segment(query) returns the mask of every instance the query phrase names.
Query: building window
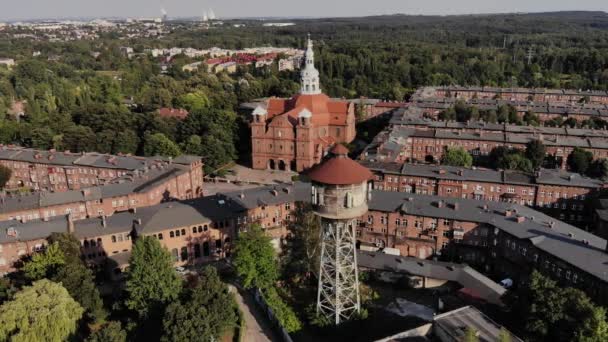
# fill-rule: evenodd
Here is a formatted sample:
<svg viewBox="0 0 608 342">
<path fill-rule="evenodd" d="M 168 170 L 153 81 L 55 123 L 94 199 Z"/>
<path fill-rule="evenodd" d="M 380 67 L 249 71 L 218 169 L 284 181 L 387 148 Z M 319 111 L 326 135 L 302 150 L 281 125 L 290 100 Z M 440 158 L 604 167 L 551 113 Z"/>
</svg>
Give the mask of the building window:
<svg viewBox="0 0 608 342">
<path fill-rule="evenodd" d="M 175 231 L 170 231 L 170 238 L 174 238 L 175 237 L 174 232 Z"/>
<path fill-rule="evenodd" d="M 199 258 L 201 257 L 201 253 L 200 244 L 198 244 L 198 243 L 194 245 L 194 256 L 195 258 Z"/>
<path fill-rule="evenodd" d="M 192 227 L 192 231 L 193 233 L 197 233 L 197 227 Z"/>
<path fill-rule="evenodd" d="M 186 235 L 186 231 L 187 230 L 183 229 L 182 228 L 181 233 L 184 237 Z"/>
<path fill-rule="evenodd" d="M 179 260 L 178 251 L 175 247 L 171 252 L 173 261 L 176 262 L 180 261 Z"/>
<path fill-rule="evenodd" d="M 161 233 L 158 234 L 158 239 L 161 240 L 163 239 L 163 234 Z"/>
<path fill-rule="evenodd" d="M 116 236 L 114 235 L 112 235 L 111 238 L 112 243 L 114 243 L 118 240 L 116 240 Z M 87 247 L 87 243 L 85 240 L 85 247 Z"/>
<path fill-rule="evenodd" d="M 181 261 L 186 261 L 188 258 L 188 251 L 187 247 L 182 247 L 181 250 Z"/>
</svg>

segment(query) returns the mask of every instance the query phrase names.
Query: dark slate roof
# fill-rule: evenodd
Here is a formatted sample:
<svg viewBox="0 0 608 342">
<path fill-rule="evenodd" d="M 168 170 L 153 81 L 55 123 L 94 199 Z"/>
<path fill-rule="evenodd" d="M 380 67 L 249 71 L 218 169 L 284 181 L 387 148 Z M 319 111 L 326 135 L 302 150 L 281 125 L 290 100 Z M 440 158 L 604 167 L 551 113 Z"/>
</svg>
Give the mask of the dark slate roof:
<svg viewBox="0 0 608 342">
<path fill-rule="evenodd" d="M 266 186 L 248 189 L 241 191 L 229 192 L 224 194 L 224 195 L 240 205 L 244 208 L 249 209 L 257 208 L 262 205 L 272 205 L 286 203 L 295 201 L 294 185 L 286 184 L 284 185 L 280 185 Z"/>
<path fill-rule="evenodd" d="M 75 236 L 80 239 L 90 238 L 109 234 L 122 233 L 126 233 L 131 231 L 133 227 L 133 222 L 134 218 L 132 212 L 121 212 L 113 215 L 105 217 L 106 225 L 103 225 L 103 219 L 99 217 L 74 221 Z"/>
<path fill-rule="evenodd" d="M 467 168 L 448 166 L 442 166 L 426 164 L 412 164 L 406 163 L 402 164 L 382 162 L 362 161 L 360 163 L 372 170 L 390 174 L 451 180 L 487 182 L 508 184 L 531 185 L 537 184 L 595 188 L 599 188 L 603 186 L 603 181 L 586 177 L 579 174 L 555 169 L 542 169 L 533 175 L 519 171 L 511 170 L 500 171 L 488 169 L 476 168 Z"/>
<path fill-rule="evenodd" d="M 7 197 L 0 201 L 0 212 L 5 213 L 23 210 L 33 209 L 55 205 L 59 205 L 91 200 L 121 196 L 125 196 L 129 194 L 145 192 L 152 188 L 161 184 L 168 178 L 188 172 L 182 166 L 176 165 L 171 166 L 152 168 L 145 172 L 135 175 L 131 173 L 125 176 L 116 179 L 106 185 L 90 187 L 80 190 L 73 190 L 61 192 L 37 192 L 30 194 Z"/>
<path fill-rule="evenodd" d="M 115 169 L 136 170 L 141 170 L 157 161 L 166 162 L 170 159 L 164 157 L 144 157 L 125 155 L 110 155 L 93 152 L 83 153 L 59 152 L 55 152 L 43 150 L 38 150 L 12 146 L 2 146 L 0 149 L 0 159 L 53 165 L 72 166 L 86 166 Z M 200 161 L 201 157 L 193 156 L 183 155 L 175 158 L 177 164 L 190 164 L 191 161 Z"/>
<path fill-rule="evenodd" d="M 527 207 L 509 203 L 453 198 L 395 192 L 374 191 L 369 206 L 370 210 L 389 212 L 401 211 L 413 215 L 440 218 L 489 224 L 519 239 L 528 239 L 538 248 L 604 281 L 608 281 L 608 254 L 606 253 L 607 241 L 590 233 L 560 221 Z M 508 217 L 503 214 L 508 210 L 515 210 L 516 214 Z M 524 216 L 525 220 L 522 224 L 516 221 L 515 216 Z M 444 201 L 445 205 L 441 208 L 436 204 L 440 201 Z M 459 208 L 454 209 L 455 202 Z"/>
<path fill-rule="evenodd" d="M 53 218 L 48 221 L 38 220 L 33 220 L 22 223 L 23 222 L 13 220 L 0 222 L 0 243 L 7 243 L 40 239 L 45 239 L 53 233 L 67 232 L 68 230 L 67 218 L 63 216 Z M 10 227 L 16 229 L 17 233 L 17 237 L 10 236 L 7 234 Z"/>
<path fill-rule="evenodd" d="M 473 328 L 478 334 L 478 340 L 481 342 L 490 342 L 499 341 L 501 332 L 503 327 L 492 320 L 473 306 L 467 306 L 438 315 L 434 317 L 434 324 L 438 325 L 443 331 L 451 336 L 454 341 L 464 340 L 467 327 Z M 510 340 L 516 342 L 522 340 L 511 333 Z"/>
<path fill-rule="evenodd" d="M 472 289 L 488 302 L 499 304 L 501 296 L 507 291 L 503 287 L 472 268 L 464 264 L 459 264 L 407 257 L 397 256 L 380 253 L 359 251 L 357 255 L 357 262 L 360 267 L 395 272 L 407 273 L 407 274 L 457 282 L 464 287 Z"/>
</svg>

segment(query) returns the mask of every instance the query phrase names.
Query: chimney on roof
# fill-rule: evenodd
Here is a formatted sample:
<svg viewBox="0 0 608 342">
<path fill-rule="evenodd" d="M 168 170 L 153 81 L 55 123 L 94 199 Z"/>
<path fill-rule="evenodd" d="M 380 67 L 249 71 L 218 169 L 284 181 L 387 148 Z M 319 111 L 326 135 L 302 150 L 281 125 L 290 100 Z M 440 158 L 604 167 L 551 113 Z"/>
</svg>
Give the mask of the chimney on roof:
<svg viewBox="0 0 608 342">
<path fill-rule="evenodd" d="M 101 215 L 101 223 L 103 228 L 106 228 L 107 226 L 107 222 L 106 217 L 105 215 Z"/>
<path fill-rule="evenodd" d="M 239 196 L 240 199 L 244 199 L 245 198 L 245 194 L 244 193 L 240 193 Z"/>
<path fill-rule="evenodd" d="M 69 234 L 73 234 L 75 230 L 74 224 L 73 217 L 71 212 L 68 212 L 67 216 L 66 214 L 68 232 Z"/>
<path fill-rule="evenodd" d="M 141 225 L 142 223 L 142 222 L 141 218 L 138 218 L 134 220 L 134 223 L 138 225 Z"/>
<path fill-rule="evenodd" d="M 463 176 L 464 175 L 464 171 L 461 169 L 462 170 L 458 170 L 457 174 L 460 176 Z"/>
<path fill-rule="evenodd" d="M 292 190 L 288 187 L 285 187 L 284 190 L 288 195 L 291 191 Z"/>
<path fill-rule="evenodd" d="M 437 203 L 437 207 L 439 208 L 443 208 L 444 206 L 444 202 L 443 200 L 439 200 Z"/>
<path fill-rule="evenodd" d="M 272 195 L 274 196 L 278 196 L 278 191 L 276 189 L 272 189 L 274 190 L 271 190 Z"/>
<path fill-rule="evenodd" d="M 26 223 L 27 221 L 27 220 L 25 216 L 25 215 L 21 217 L 20 222 L 22 223 Z"/>
<path fill-rule="evenodd" d="M 438 173 L 442 175 L 445 174 L 446 174 L 446 170 L 444 169 L 439 169 Z"/>
<path fill-rule="evenodd" d="M 511 217 L 513 213 L 512 210 L 508 209 L 506 211 L 505 209 L 504 216 L 507 217 Z"/>
<path fill-rule="evenodd" d="M 459 203 L 455 202 L 453 205 L 453 209 L 455 210 L 459 210 Z"/>
<path fill-rule="evenodd" d="M 516 222 L 519 223 L 523 223 L 525 220 L 525 216 L 519 216 L 516 218 Z"/>
</svg>

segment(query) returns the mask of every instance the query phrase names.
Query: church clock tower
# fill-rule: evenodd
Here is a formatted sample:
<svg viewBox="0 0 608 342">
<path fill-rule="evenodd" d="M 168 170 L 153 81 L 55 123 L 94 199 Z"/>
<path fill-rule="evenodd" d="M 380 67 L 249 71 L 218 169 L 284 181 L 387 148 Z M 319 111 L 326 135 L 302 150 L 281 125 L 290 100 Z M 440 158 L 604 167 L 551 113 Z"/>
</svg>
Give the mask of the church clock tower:
<svg viewBox="0 0 608 342">
<path fill-rule="evenodd" d="M 309 34 L 308 39 L 308 45 L 306 53 L 305 65 L 301 73 L 301 89 L 300 93 L 303 95 L 314 95 L 321 94 L 320 83 L 319 78 L 319 74 L 318 70 L 314 67 L 314 57 L 313 44 Z"/>
</svg>

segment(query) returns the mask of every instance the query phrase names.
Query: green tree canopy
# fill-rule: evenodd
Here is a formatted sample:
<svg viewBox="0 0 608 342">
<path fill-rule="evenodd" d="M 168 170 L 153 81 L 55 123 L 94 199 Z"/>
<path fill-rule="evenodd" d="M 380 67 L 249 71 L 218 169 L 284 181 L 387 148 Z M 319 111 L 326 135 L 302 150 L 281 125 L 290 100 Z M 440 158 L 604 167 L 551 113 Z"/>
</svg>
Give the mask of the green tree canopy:
<svg viewBox="0 0 608 342">
<path fill-rule="evenodd" d="M 52 243 L 42 252 L 38 252 L 33 254 L 30 261 L 26 262 L 23 267 L 23 270 L 27 278 L 34 280 L 38 280 L 47 277 L 49 277 L 57 273 L 59 267 L 65 264 L 65 258 L 63 253 L 57 243 Z"/>
<path fill-rule="evenodd" d="M 12 175 L 12 170 L 9 168 L 3 165 L 0 165 L 0 189 L 3 189 L 7 183 L 10 179 Z"/>
<path fill-rule="evenodd" d="M 74 236 L 68 233 L 53 233 L 49 239 L 49 245 L 44 252 L 34 253 L 31 260 L 25 263 L 24 268 L 24 272 L 27 277 L 33 280 L 41 279 L 45 277 L 55 282 L 62 284 L 73 298 L 86 310 L 86 316 L 89 320 L 97 322 L 104 320 L 107 315 L 105 310 L 98 290 L 94 282 L 94 276 L 92 272 L 84 263 L 80 258 L 80 243 Z"/>
<path fill-rule="evenodd" d="M 572 288 L 562 288 L 554 281 L 534 270 L 525 286 L 521 286 L 517 291 L 509 291 L 504 299 L 508 309 L 528 335 L 528 340 L 537 341 L 603 341 L 608 340 L 608 324 L 606 320 L 606 312 L 604 308 L 596 306 L 582 291 Z"/>
<path fill-rule="evenodd" d="M 593 154 L 588 151 L 578 147 L 575 147 L 568 157 L 567 162 L 570 169 L 574 172 L 584 174 L 590 167 L 593 160 Z"/>
<path fill-rule="evenodd" d="M 144 144 L 144 152 L 146 156 L 166 156 L 175 157 L 181 154 L 181 152 L 177 144 L 168 138 L 162 133 L 157 133 L 146 136 Z"/>
<path fill-rule="evenodd" d="M 56 283 L 45 279 L 34 282 L 31 286 L 25 287 L 15 295 L 14 299 L 0 306 L 0 341 L 8 340 L 17 342 L 42 341 L 65 341 L 76 331 L 78 323 L 83 314 L 84 310 L 75 300 L 70 297 L 66 289 Z"/>
<path fill-rule="evenodd" d="M 447 148 L 440 162 L 444 165 L 456 166 L 465 167 L 471 167 L 473 162 L 473 158 L 464 148 L 460 147 L 453 148 Z"/>
<path fill-rule="evenodd" d="M 181 300 L 171 303 L 166 309 L 163 322 L 164 330 L 162 341 L 210 341 L 219 340 L 227 332 L 236 327 L 237 319 L 237 306 L 233 295 L 229 293 L 228 288 L 220 279 L 215 268 L 208 266 L 203 269 L 196 286 L 192 289 L 187 290 Z"/>
<path fill-rule="evenodd" d="M 127 342 L 127 333 L 122 328 L 120 322 L 114 321 L 110 321 L 103 326 L 98 330 L 94 332 L 88 337 L 87 336 L 86 342 Z"/>
<path fill-rule="evenodd" d="M 240 233 L 235 245 L 233 261 L 238 276 L 242 278 L 242 281 L 245 288 L 253 288 L 255 287 L 265 289 L 273 286 L 278 277 L 278 270 L 275 252 L 270 237 L 266 236 L 264 232 L 259 225 L 254 224 L 245 232 Z"/>
<path fill-rule="evenodd" d="M 174 270 L 171 256 L 167 250 L 160 245 L 159 241 L 151 237 L 144 236 L 135 241 L 129 263 L 130 264 L 127 276 L 126 287 L 127 297 L 125 303 L 128 308 L 137 312 L 140 316 L 145 317 L 150 315 L 159 314 L 166 305 L 174 300 L 179 296 L 182 286 L 182 282 L 178 275 Z"/>
<path fill-rule="evenodd" d="M 546 153 L 546 148 L 544 144 L 539 140 L 530 140 L 526 145 L 525 153 L 525 157 L 530 161 L 534 169 L 538 168 L 542 166 L 545 159 Z"/>
</svg>

